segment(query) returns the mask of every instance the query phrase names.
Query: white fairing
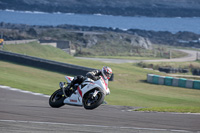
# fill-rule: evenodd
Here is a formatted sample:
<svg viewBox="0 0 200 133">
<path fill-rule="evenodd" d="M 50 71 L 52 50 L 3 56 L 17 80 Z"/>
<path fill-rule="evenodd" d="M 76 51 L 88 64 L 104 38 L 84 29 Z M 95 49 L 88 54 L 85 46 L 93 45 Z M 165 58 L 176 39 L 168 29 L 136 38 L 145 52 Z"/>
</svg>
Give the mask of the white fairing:
<svg viewBox="0 0 200 133">
<path fill-rule="evenodd" d="M 74 77 L 66 76 L 65 77 L 68 83 L 72 83 L 70 82 L 72 81 Z"/>
<path fill-rule="evenodd" d="M 104 91 L 105 96 L 106 95 L 110 94 L 110 91 L 108 87 L 108 79 L 104 80 L 104 78 L 102 77 L 98 80 L 93 82 L 99 85 L 101 87 L 99 88 L 104 88 L 103 93 Z"/>
<path fill-rule="evenodd" d="M 95 81 L 91 79 L 87 78 L 83 83 L 78 86 L 76 91 L 71 96 L 66 98 L 64 101 L 65 104 L 76 105 L 82 106 L 83 105 L 82 100 L 82 99 L 87 92 L 95 88 L 99 88 L 100 91 L 104 93 L 104 95 L 106 95 L 110 94 L 110 91 L 108 87 L 108 80 L 105 80 L 101 77 L 99 80 Z M 69 84 L 73 79 L 73 77 L 65 76 L 66 79 Z M 81 88 L 82 87 L 84 88 Z"/>
</svg>

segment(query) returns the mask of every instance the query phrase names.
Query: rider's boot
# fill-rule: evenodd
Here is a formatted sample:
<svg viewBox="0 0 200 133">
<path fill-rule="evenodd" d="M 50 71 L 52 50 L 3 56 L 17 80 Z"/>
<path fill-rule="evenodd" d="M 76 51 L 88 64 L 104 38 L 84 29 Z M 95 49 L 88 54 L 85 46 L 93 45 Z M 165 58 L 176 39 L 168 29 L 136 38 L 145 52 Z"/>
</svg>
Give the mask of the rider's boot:
<svg viewBox="0 0 200 133">
<path fill-rule="evenodd" d="M 70 83 L 70 85 L 69 83 L 67 87 L 63 87 L 63 92 L 66 97 L 70 97 L 71 96 L 73 92 L 73 87 L 72 89 L 73 84 Z"/>
</svg>

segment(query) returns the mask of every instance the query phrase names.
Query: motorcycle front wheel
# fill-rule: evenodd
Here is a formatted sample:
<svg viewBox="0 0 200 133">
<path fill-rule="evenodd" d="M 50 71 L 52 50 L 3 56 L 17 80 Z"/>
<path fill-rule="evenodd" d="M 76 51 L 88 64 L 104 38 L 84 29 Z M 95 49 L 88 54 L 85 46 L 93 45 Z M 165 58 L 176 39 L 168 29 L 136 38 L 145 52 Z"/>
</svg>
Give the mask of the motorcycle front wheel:
<svg viewBox="0 0 200 133">
<path fill-rule="evenodd" d="M 58 89 L 60 90 L 57 90 L 50 96 L 49 101 L 49 105 L 54 108 L 58 108 L 64 105 L 64 102 L 63 102 L 65 98 L 65 95 L 64 97 L 62 89 Z"/>
<path fill-rule="evenodd" d="M 103 103 L 105 95 L 104 96 L 103 92 L 99 91 L 99 89 L 94 89 L 90 91 L 85 94 L 83 98 L 83 104 L 85 109 L 90 109 L 91 110 L 96 108 Z M 93 92 L 94 94 L 95 90 L 99 92 L 97 94 L 94 98 L 93 96 Z"/>
</svg>

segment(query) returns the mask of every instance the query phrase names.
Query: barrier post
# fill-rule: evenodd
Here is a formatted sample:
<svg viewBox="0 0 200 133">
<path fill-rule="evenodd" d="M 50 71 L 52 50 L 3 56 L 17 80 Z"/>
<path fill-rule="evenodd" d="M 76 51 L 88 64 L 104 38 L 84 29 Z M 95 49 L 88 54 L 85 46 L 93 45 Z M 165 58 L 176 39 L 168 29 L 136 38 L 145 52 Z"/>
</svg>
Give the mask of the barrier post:
<svg viewBox="0 0 200 133">
<path fill-rule="evenodd" d="M 164 82 L 165 76 L 160 76 L 158 82 L 159 85 L 164 85 Z"/>
<path fill-rule="evenodd" d="M 195 80 L 193 83 L 193 88 L 196 89 L 200 89 L 200 81 L 199 80 Z"/>
<path fill-rule="evenodd" d="M 193 80 L 186 80 L 186 88 L 193 88 Z"/>
<path fill-rule="evenodd" d="M 154 75 L 153 78 L 153 82 L 151 83 L 158 84 L 159 83 L 158 80 L 159 82 L 159 77 L 161 76 L 158 75 Z"/>
<path fill-rule="evenodd" d="M 147 82 L 149 83 L 153 83 L 153 75 L 155 74 L 147 74 Z"/>
<path fill-rule="evenodd" d="M 178 86 L 179 84 L 179 78 L 173 78 L 172 85 L 173 86 Z"/>
<path fill-rule="evenodd" d="M 165 83 L 163 84 L 170 86 L 172 86 L 173 77 L 165 77 Z"/>
<path fill-rule="evenodd" d="M 178 84 L 179 87 L 186 87 L 186 80 L 188 80 L 184 78 L 180 78 Z"/>
</svg>

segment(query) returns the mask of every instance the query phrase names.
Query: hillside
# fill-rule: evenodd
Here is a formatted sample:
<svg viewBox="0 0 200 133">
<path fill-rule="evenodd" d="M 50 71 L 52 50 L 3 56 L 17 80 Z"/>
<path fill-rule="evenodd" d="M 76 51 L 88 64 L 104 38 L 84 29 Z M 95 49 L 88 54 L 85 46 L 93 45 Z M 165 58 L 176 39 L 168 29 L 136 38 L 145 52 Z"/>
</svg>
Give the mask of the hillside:
<svg viewBox="0 0 200 133">
<path fill-rule="evenodd" d="M 18 53 L 31 56 L 42 58 L 48 59 L 55 60 L 59 58 L 60 59 L 72 59 L 73 57 L 65 53 L 63 50 L 49 46 L 41 45 L 35 42 L 31 42 L 33 43 L 24 44 L 14 45 L 16 44 L 5 45 L 4 48 L 5 51 L 9 51 L 11 52 Z"/>
<path fill-rule="evenodd" d="M 70 43 L 71 48 L 76 50 L 78 55 L 125 55 L 129 55 L 130 50 L 134 51 L 136 49 L 145 49 L 147 50 L 152 48 L 152 44 L 148 39 L 137 35 L 124 33 L 119 33 L 107 30 L 106 32 L 105 30 L 99 31 L 80 31 L 77 29 L 67 29 L 63 27 L 39 26 L 17 25 L 12 25 L 8 24 L 4 25 L 3 23 L 1 30 L 3 33 L 3 37 L 5 41 L 10 40 L 16 40 L 31 39 L 36 38 L 41 40 L 54 41 L 69 41 Z M 86 53 L 84 49 L 89 49 Z M 82 28 L 80 27 L 75 27 L 78 28 Z M 90 27 L 86 27 L 84 28 L 88 28 Z"/>
<path fill-rule="evenodd" d="M 7 1 L 9 0 L 0 0 L 0 9 L 22 10 L 23 11 L 31 11 L 54 12 L 74 13 L 83 14 L 104 14 L 111 15 L 134 16 L 140 16 L 163 17 L 195 17 L 200 16 L 200 1 L 198 0 L 177 0 L 179 1 L 171 0 L 122 0 L 124 1 L 118 0 L 64 0 L 13 0 Z"/>
<path fill-rule="evenodd" d="M 5 32 L 3 36 L 4 40 L 16 40 L 31 39 L 35 38 L 40 39 L 65 40 L 70 41 L 78 46 L 90 47 L 96 44 L 103 44 L 110 43 L 123 46 L 131 45 L 131 41 L 136 46 L 140 46 L 143 48 L 148 49 L 152 48 L 150 44 L 160 44 L 177 46 L 190 47 L 195 47 L 200 48 L 200 40 L 199 42 L 200 35 L 195 33 L 189 32 L 178 32 L 174 34 L 170 32 L 164 31 L 150 31 L 135 29 L 130 29 L 126 31 L 117 28 L 115 29 L 111 28 L 99 27 L 91 26 L 93 27 L 81 26 L 69 25 L 47 26 L 36 26 L 21 24 L 15 24 L 5 23 L 1 22 L 0 25 L 1 31 Z"/>
</svg>

